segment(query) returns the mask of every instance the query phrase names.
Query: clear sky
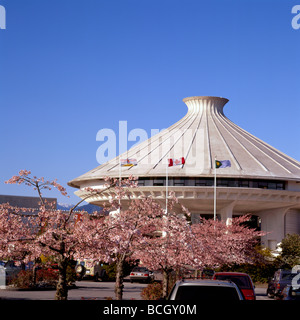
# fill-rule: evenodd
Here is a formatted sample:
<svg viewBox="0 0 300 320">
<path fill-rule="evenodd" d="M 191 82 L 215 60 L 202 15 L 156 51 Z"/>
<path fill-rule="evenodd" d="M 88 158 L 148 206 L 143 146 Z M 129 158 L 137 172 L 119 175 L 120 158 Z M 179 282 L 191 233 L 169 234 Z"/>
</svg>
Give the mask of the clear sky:
<svg viewBox="0 0 300 320">
<path fill-rule="evenodd" d="M 96 159 L 96 152 L 101 143 L 95 139 L 99 129 L 110 128 L 118 132 L 119 120 L 128 120 L 128 129 L 141 128 L 146 130 L 166 128 L 184 116 L 187 109 L 182 99 L 189 96 L 211 95 L 225 97 L 230 100 L 224 110 L 227 117 L 244 129 L 299 161 L 300 157 L 299 127 L 300 111 L 300 31 L 292 28 L 291 21 L 294 16 L 291 11 L 300 1 L 278 0 L 217 0 L 211 1 L 189 0 L 0 0 L 0 4 L 6 8 L 6 30 L 0 30 L 0 101 L 1 121 L 0 194 L 35 195 L 33 190 L 17 186 L 7 185 L 3 182 L 22 169 L 31 170 L 33 174 L 51 179 L 57 178 L 62 185 L 99 165 Z M 58 197 L 59 202 L 74 203 L 79 199 L 73 194 L 75 189 L 68 187 L 71 199 L 64 199 L 56 192 L 45 195 Z"/>
</svg>

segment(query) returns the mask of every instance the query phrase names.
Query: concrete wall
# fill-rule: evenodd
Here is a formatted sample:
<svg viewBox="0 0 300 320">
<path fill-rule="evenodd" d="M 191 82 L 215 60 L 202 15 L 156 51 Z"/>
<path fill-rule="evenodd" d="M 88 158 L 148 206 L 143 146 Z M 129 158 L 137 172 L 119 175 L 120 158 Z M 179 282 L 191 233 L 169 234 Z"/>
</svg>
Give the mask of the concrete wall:
<svg viewBox="0 0 300 320">
<path fill-rule="evenodd" d="M 300 182 L 294 181 L 289 181 L 287 182 L 286 183 L 286 190 L 293 191 L 300 191 Z"/>
</svg>

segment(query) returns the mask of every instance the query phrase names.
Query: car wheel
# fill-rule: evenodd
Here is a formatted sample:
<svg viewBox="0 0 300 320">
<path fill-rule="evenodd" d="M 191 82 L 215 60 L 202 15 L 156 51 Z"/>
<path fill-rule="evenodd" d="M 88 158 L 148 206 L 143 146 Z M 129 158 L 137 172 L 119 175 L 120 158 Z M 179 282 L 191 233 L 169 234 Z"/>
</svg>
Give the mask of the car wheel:
<svg viewBox="0 0 300 320">
<path fill-rule="evenodd" d="M 76 272 L 80 274 L 81 273 L 83 273 L 83 266 L 82 265 L 78 265 L 76 268 Z"/>
<path fill-rule="evenodd" d="M 77 275 L 77 277 L 79 281 L 82 280 L 83 277 L 85 272 L 85 267 L 81 265 L 78 265 L 75 270 L 75 271 Z"/>
<path fill-rule="evenodd" d="M 271 292 L 267 290 L 267 296 L 270 298 L 274 298 L 274 293 L 271 293 Z"/>
</svg>

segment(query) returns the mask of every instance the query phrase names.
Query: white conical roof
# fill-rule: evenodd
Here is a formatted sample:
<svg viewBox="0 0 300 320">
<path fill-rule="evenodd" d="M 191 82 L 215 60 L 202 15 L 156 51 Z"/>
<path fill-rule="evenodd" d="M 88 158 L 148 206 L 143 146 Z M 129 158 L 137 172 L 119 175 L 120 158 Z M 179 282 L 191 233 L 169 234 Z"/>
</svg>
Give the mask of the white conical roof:
<svg viewBox="0 0 300 320">
<path fill-rule="evenodd" d="M 300 163 L 281 152 L 242 129 L 228 119 L 223 112 L 223 108 L 229 99 L 217 97 L 197 96 L 183 99 L 188 108 L 187 114 L 172 126 L 117 157 L 103 164 L 70 182 L 69 185 L 79 187 L 82 181 L 102 179 L 106 176 L 119 177 L 119 165 L 120 159 L 132 158 L 137 160 L 137 166 L 131 167 L 122 167 L 122 178 L 131 175 L 142 177 L 159 177 L 166 176 L 166 164 L 168 158 L 185 158 L 185 165 L 172 167 L 168 171 L 168 176 L 202 177 L 212 177 L 214 173 L 214 158 L 231 161 L 231 167 L 217 169 L 218 177 L 246 178 L 292 180 L 300 180 Z"/>
</svg>

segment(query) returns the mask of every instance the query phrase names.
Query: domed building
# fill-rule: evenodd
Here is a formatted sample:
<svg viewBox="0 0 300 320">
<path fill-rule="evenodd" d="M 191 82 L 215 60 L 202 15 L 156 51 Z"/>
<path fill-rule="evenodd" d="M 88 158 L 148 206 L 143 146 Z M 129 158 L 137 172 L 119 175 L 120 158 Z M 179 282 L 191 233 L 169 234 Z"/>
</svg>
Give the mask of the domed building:
<svg viewBox="0 0 300 320">
<path fill-rule="evenodd" d="M 199 216 L 210 218 L 216 217 L 229 223 L 232 217 L 249 213 L 253 215 L 256 226 L 269 233 L 261 239 L 262 245 L 273 250 L 280 241 L 289 233 L 300 233 L 300 163 L 247 132 L 229 120 L 224 114 L 223 109 L 228 100 L 221 97 L 197 96 L 183 99 L 188 108 L 187 114 L 175 124 L 113 159 L 69 182 L 69 186 L 80 189 L 74 193 L 83 199 L 86 195 L 84 188 L 88 187 L 97 188 L 103 187 L 105 176 L 118 178 L 121 172 L 122 177 L 127 177 L 131 175 L 138 177 L 138 188 L 130 189 L 131 197 L 139 198 L 145 196 L 151 196 L 165 206 L 167 192 L 173 191 L 181 204 L 188 208 L 191 214 L 192 222 L 196 222 Z M 100 206 L 111 198 L 111 191 L 107 191 L 99 195 L 92 196 L 86 201 Z M 135 166 L 121 167 L 120 162 L 125 159 L 135 159 Z M 168 167 L 168 159 L 183 159 L 180 165 Z M 228 165 L 215 168 L 215 160 L 221 161 L 226 160 Z M 122 201 L 122 206 L 126 205 L 126 200 Z"/>
</svg>

